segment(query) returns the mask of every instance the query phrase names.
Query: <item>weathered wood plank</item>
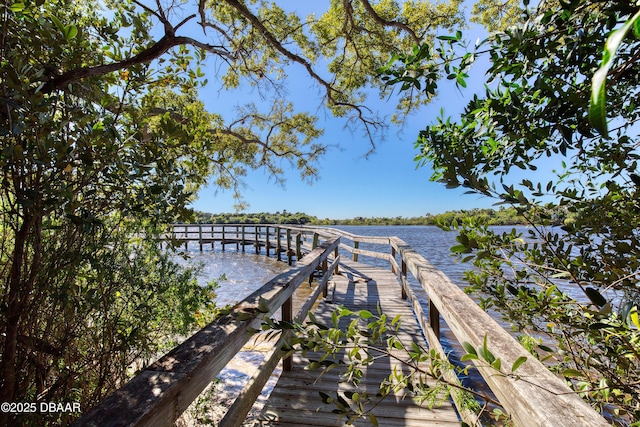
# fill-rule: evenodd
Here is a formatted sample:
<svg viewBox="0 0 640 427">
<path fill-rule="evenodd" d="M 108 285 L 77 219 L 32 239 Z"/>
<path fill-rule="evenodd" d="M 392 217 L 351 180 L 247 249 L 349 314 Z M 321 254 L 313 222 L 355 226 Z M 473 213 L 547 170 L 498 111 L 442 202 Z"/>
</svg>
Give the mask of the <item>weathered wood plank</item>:
<svg viewBox="0 0 640 427">
<path fill-rule="evenodd" d="M 323 404 L 319 392 L 332 393 L 348 391 L 365 390 L 372 394 L 376 393 L 381 382 L 391 374 L 394 367 L 400 371 L 406 371 L 406 366 L 399 362 L 388 357 L 380 357 L 374 364 L 363 369 L 365 375 L 357 389 L 353 385 L 342 380 L 337 370 L 332 370 L 320 375 L 320 371 L 308 371 L 303 369 L 312 360 L 318 358 L 322 355 L 310 352 L 304 358 L 299 355 L 293 358 L 293 370 L 282 374 L 266 405 L 261 417 L 263 425 L 304 425 L 327 426 L 343 425 L 337 415 L 330 412 L 336 407 Z M 366 309 L 374 313 L 380 308 L 390 319 L 399 314 L 403 315 L 398 337 L 409 347 L 412 340 L 418 339 L 424 345 L 421 331 L 415 320 L 411 306 L 403 300 L 398 281 L 393 273 L 384 269 L 367 266 L 349 261 L 342 261 L 340 268 L 344 276 L 334 278 L 335 287 L 331 303 L 321 302 L 314 312 L 317 319 L 322 322 L 331 323 L 331 313 L 338 305 L 342 305 L 354 311 Z M 377 406 L 373 412 L 377 417 L 381 426 L 424 426 L 426 422 L 430 425 L 459 425 L 457 414 L 448 400 L 433 410 L 420 406 L 408 396 L 390 396 Z M 366 420 L 362 425 L 367 425 Z"/>
</svg>

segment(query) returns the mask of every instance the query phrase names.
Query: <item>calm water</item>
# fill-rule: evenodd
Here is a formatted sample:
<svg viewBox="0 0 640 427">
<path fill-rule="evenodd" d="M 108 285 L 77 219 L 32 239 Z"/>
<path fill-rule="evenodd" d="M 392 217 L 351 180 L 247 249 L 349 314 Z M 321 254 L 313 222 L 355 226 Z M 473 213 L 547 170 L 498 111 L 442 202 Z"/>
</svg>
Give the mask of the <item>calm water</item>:
<svg viewBox="0 0 640 427">
<path fill-rule="evenodd" d="M 188 264 L 201 265 L 201 273 L 198 280 L 202 283 L 206 283 L 212 280 L 216 281 L 218 285 L 216 292 L 216 304 L 220 307 L 240 301 L 259 288 L 269 280 L 278 274 L 288 269 L 287 262 L 280 262 L 273 258 L 268 258 L 263 255 L 256 255 L 252 247 L 247 247 L 247 253 L 236 252 L 234 246 L 233 251 L 220 252 L 217 247 L 215 252 L 206 251 L 202 252 L 190 250 Z M 228 250 L 233 246 L 229 245 Z"/>
<path fill-rule="evenodd" d="M 254 255 L 253 247 L 247 246 L 247 253 L 237 252 L 232 245 L 227 245 L 227 252 L 221 252 L 217 247 L 215 252 L 207 251 L 200 253 L 194 244 L 189 251 L 189 263 L 202 264 L 202 272 L 199 279 L 203 284 L 213 279 L 218 282 L 217 297 L 217 305 L 222 306 L 240 301 L 273 277 L 288 268 L 287 264 L 261 255 Z M 374 236 L 396 236 L 402 239 L 435 266 L 445 273 L 454 283 L 461 287 L 465 286 L 464 271 L 471 268 L 470 264 L 458 262 L 451 254 L 450 247 L 456 244 L 456 232 L 447 232 L 433 226 L 338 226 L 334 227 L 357 235 Z M 359 261 L 370 263 L 388 268 L 390 264 L 384 260 L 361 256 Z M 389 251 L 388 245 L 361 244 L 359 248 L 382 252 Z M 508 231 L 514 227 L 495 227 L 496 231 Z M 421 290 L 416 281 L 410 276 L 410 281 L 415 288 Z M 525 228 L 520 226 L 519 231 L 526 232 Z M 342 256 L 351 256 L 345 252 Z"/>
</svg>

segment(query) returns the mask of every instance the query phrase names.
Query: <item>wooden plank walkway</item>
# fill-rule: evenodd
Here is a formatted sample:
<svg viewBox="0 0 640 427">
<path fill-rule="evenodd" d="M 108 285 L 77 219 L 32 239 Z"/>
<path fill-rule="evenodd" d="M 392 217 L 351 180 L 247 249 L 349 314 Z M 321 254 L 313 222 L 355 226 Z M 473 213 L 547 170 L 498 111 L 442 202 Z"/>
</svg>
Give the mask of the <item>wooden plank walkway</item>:
<svg viewBox="0 0 640 427">
<path fill-rule="evenodd" d="M 282 373 L 263 410 L 257 426 L 337 426 L 345 424 L 345 419 L 340 420 L 337 415 L 331 412 L 336 407 L 323 403 L 319 393 L 321 391 L 332 396 L 337 392 L 354 391 L 365 391 L 374 396 L 381 381 L 391 373 L 394 366 L 401 371 L 405 369 L 387 356 L 379 359 L 364 371 L 365 375 L 357 389 L 350 383 L 342 382 L 339 374 L 332 370 L 319 377 L 320 371 L 305 370 L 309 359 L 314 359 L 313 354 L 308 354 L 306 359 L 298 355 L 293 357 L 293 370 Z M 390 320 L 401 313 L 402 320 L 399 337 L 407 346 L 414 340 L 423 341 L 422 334 L 409 304 L 401 298 L 401 289 L 396 276 L 389 270 L 351 261 L 343 261 L 340 266 L 341 275 L 335 275 L 327 298 L 320 302 L 314 313 L 319 320 L 331 324 L 331 314 L 339 304 L 355 311 L 366 309 L 376 314 L 378 305 Z M 432 426 L 461 425 L 457 414 L 449 400 L 431 409 L 425 406 L 420 406 L 408 396 L 398 395 L 388 397 L 372 411 L 381 426 Z M 371 425 L 367 419 L 356 421 L 357 426 Z"/>
</svg>

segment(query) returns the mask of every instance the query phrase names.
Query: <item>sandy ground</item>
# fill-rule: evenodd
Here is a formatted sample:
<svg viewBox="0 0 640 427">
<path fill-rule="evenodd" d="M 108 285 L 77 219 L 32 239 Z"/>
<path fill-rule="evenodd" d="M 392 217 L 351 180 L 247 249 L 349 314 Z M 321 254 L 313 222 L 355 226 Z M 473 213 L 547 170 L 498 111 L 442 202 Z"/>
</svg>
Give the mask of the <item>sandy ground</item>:
<svg viewBox="0 0 640 427">
<path fill-rule="evenodd" d="M 215 381 L 210 384 L 176 422 L 177 427 L 188 427 L 217 426 L 220 421 L 241 391 L 249 378 L 263 360 L 268 351 L 273 348 L 272 344 L 263 340 L 258 339 L 249 342 L 229 363 L 220 373 Z M 279 364 L 271 377 L 242 425 L 247 426 L 253 426 L 263 407 L 281 372 L 281 364 Z"/>
</svg>

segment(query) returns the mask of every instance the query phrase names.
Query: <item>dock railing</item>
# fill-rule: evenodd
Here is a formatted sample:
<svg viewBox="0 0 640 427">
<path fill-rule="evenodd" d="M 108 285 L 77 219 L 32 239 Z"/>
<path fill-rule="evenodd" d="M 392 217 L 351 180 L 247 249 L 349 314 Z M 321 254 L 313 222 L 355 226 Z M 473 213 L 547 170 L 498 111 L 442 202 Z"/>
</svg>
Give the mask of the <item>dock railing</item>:
<svg viewBox="0 0 640 427">
<path fill-rule="evenodd" d="M 440 343 L 440 319 L 444 320 L 459 344 L 468 343 L 476 349 L 483 348 L 486 339 L 488 348 L 496 359 L 500 359 L 503 370 L 499 371 L 482 360 L 473 360 L 476 367 L 505 410 L 512 418 L 516 426 L 528 427 L 551 426 L 609 426 L 608 422 L 581 398 L 560 378 L 553 373 L 531 354 L 510 334 L 483 310 L 442 272 L 436 268 L 401 239 L 394 237 L 361 236 L 331 228 L 323 230 L 323 235 L 341 237 L 340 247 L 351 253 L 354 261 L 358 261 L 358 255 L 369 256 L 380 259 L 387 259 L 393 272 L 398 276 L 401 287 L 402 297 L 409 300 L 430 347 L 436 349 L 442 357 L 447 357 Z M 463 420 L 470 424 L 476 424 L 475 416 L 459 400 L 461 396 L 459 388 L 451 387 L 451 395 Z M 428 295 L 428 309 L 426 314 L 423 305 L 407 281 L 410 273 Z M 383 251 L 360 250 L 360 242 L 384 246 Z M 513 374 L 510 369 L 520 357 L 527 357 L 526 361 Z M 449 372 L 444 374 L 446 380 L 455 384 L 459 382 L 455 372 Z"/>
<path fill-rule="evenodd" d="M 260 329 L 264 316 L 270 316 L 280 308 L 282 321 L 305 320 L 309 310 L 322 293 L 326 295 L 327 283 L 341 260 L 338 252 L 339 238 L 332 238 L 318 243 L 317 247 L 311 249 L 294 267 L 272 279 L 237 305 L 230 311 L 202 329 L 137 375 L 75 422 L 75 426 L 172 426 L 176 420 L 252 337 L 252 331 Z M 282 348 L 287 336 L 283 334 L 257 370 L 219 425 L 224 426 L 240 426 L 283 355 Z M 312 276 L 317 277 L 317 286 L 295 315 L 292 311 L 292 297 L 295 291 Z M 288 370 L 289 362 L 285 359 L 283 368 Z"/>
<path fill-rule="evenodd" d="M 517 426 L 609 426 L 606 420 L 568 387 L 563 380 L 552 373 L 445 275 L 398 237 L 361 236 L 333 228 L 283 225 L 228 225 L 194 224 L 174 226 L 173 240 L 180 243 L 196 242 L 200 249 L 207 244 L 235 245 L 238 250 L 252 244 L 258 253 L 263 247 L 268 255 L 272 249 L 279 260 L 284 253 L 290 265 L 295 255 L 296 266 L 270 281 L 239 304 L 229 313 L 206 327 L 145 370 L 78 420 L 78 425 L 122 425 L 169 426 L 214 378 L 249 339 L 251 328 L 259 328 L 263 315 L 272 313 L 282 306 L 282 318 L 303 321 L 319 294 L 326 293 L 326 284 L 340 262 L 339 250 L 348 252 L 354 261 L 364 256 L 387 260 L 391 269 L 399 278 L 399 291 L 411 304 L 430 347 L 447 357 L 440 343 L 440 318 L 444 321 L 460 344 L 467 343 L 477 349 L 483 347 L 486 339 L 488 348 L 503 367 L 509 368 L 521 357 L 527 358 L 514 374 L 508 369 L 500 371 L 481 361 L 473 361 L 489 387 Z M 281 357 L 281 341 L 262 364 L 219 425 L 234 426 L 241 424 Z M 323 271 L 315 291 L 295 316 L 291 312 L 291 294 L 319 268 Z M 457 387 L 451 387 L 451 394 L 463 420 L 470 424 L 476 424 L 475 416 L 460 401 L 461 396 Z M 410 273 L 428 296 L 427 312 L 407 281 Z M 445 372 L 445 379 L 452 384 L 459 384 L 456 372 Z M 380 251 L 360 248 L 361 243 L 384 247 Z"/>
</svg>

